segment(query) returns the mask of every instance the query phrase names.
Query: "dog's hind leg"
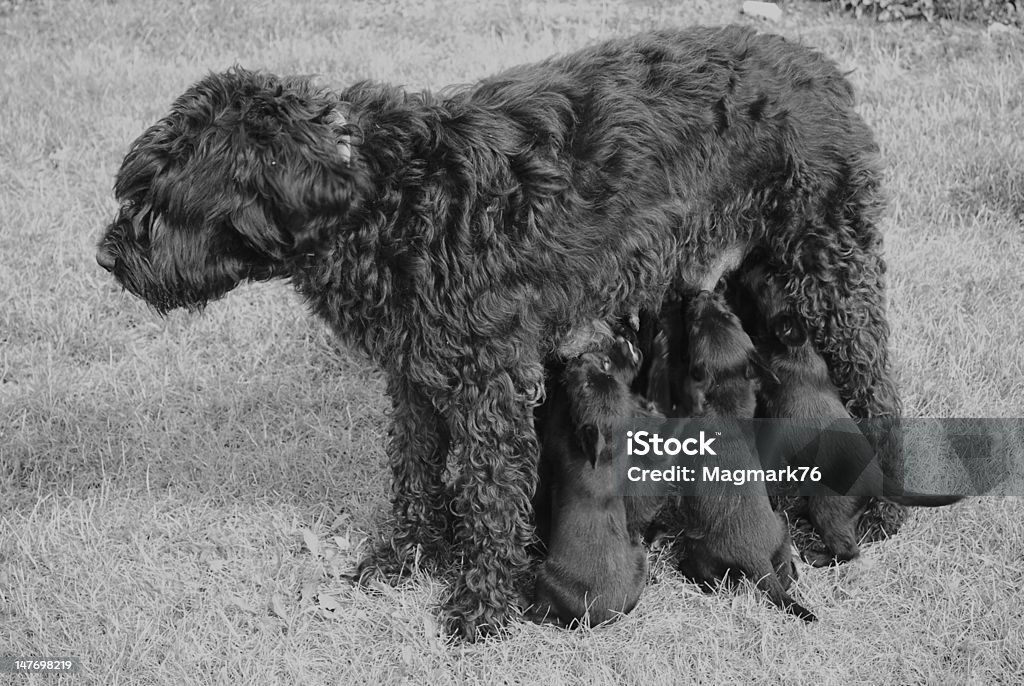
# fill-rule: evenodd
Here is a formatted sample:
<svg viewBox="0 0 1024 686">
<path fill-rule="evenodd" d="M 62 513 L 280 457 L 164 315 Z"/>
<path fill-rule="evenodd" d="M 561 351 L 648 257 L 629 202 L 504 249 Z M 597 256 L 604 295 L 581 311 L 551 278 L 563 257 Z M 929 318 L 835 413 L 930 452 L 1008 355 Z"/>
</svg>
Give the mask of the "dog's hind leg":
<svg viewBox="0 0 1024 686">
<path fill-rule="evenodd" d="M 379 542 L 360 566 L 357 574 L 361 581 L 376 579 L 392 582 L 409 573 L 418 561 L 434 567 L 443 563 L 446 556 L 445 534 L 448 511 L 445 492 L 444 475 L 449 444 L 447 427 L 425 394 L 409 382 L 393 376 L 389 379 L 388 392 L 393 404 L 392 424 L 387 448 L 392 474 L 392 504 L 396 525 L 391 536 Z"/>
<path fill-rule="evenodd" d="M 527 548 L 533 540 L 531 501 L 537 482 L 538 445 L 534 424 L 534 409 L 543 393 L 543 368 L 538 362 L 522 369 L 470 375 L 456 396 L 449 417 L 453 452 L 458 455 L 462 471 L 458 478 L 454 507 L 457 553 L 461 555 L 463 569 L 445 603 L 446 623 L 450 632 L 472 640 L 497 631 L 506 623 L 519 597 L 517 585 L 525 577 L 529 567 Z"/>
</svg>

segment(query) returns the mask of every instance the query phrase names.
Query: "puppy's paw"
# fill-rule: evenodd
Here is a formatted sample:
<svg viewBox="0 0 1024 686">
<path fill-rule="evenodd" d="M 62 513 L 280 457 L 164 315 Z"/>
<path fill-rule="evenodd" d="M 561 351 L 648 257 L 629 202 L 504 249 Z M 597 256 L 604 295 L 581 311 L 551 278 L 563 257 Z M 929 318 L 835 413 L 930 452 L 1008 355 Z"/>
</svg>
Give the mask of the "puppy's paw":
<svg viewBox="0 0 1024 686">
<path fill-rule="evenodd" d="M 806 563 L 816 568 L 820 568 L 840 565 L 853 559 L 859 555 L 859 550 L 853 554 L 837 554 L 825 549 L 810 549 L 802 551 L 801 556 Z"/>
</svg>

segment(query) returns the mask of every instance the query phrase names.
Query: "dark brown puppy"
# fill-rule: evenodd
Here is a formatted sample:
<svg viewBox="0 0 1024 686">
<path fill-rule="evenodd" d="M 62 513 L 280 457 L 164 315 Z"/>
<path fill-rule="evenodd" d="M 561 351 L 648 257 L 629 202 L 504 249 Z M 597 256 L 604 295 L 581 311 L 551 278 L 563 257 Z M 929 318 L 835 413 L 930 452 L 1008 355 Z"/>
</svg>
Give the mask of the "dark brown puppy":
<svg viewBox="0 0 1024 686">
<path fill-rule="evenodd" d="M 548 555 L 538 570 L 532 616 L 566 625 L 598 625 L 633 610 L 646 581 L 647 559 L 639 534 L 642 521 L 653 518 L 654 499 L 632 498 L 628 504 L 622 490 L 626 456 L 617 456 L 612 449 L 614 419 L 651 415 L 628 389 L 640 363 L 640 355 L 630 343 L 619 337 L 607 352 L 588 352 L 567 363 L 561 383 L 553 387 L 549 410 L 543 425 L 542 464 L 542 486 L 550 501 L 551 523 L 537 528 L 546 533 Z"/>
<path fill-rule="evenodd" d="M 816 619 L 815 615 L 788 595 L 787 590 L 797 575 L 792 558 L 790 535 L 784 518 L 773 511 L 763 483 L 758 482 L 742 492 L 680 498 L 679 507 L 686 523 L 682 532 L 684 551 L 680 571 L 709 590 L 718 579 L 739 573 L 753 580 L 774 605 L 808 622 Z M 757 357 L 752 341 L 721 297 L 703 290 L 691 302 L 688 308 L 690 373 L 684 382 L 685 396 L 695 416 L 753 418 L 756 404 L 757 376 Z M 743 451 L 720 451 L 722 460 L 743 459 Z M 757 468 L 757 464 L 720 464 L 730 468 Z"/>
<path fill-rule="evenodd" d="M 931 507 L 952 504 L 963 496 L 929 495 L 905 492 L 885 477 L 875 451 L 841 401 L 839 390 L 830 379 L 827 365 L 815 348 L 799 318 L 787 308 L 780 290 L 774 286 L 763 267 L 754 267 L 743 278 L 757 300 L 761 314 L 765 319 L 765 335 L 762 347 L 769 356 L 769 370 L 761 394 L 761 414 L 768 419 L 789 418 L 791 423 L 775 425 L 758 436 L 758 447 L 762 455 L 779 455 L 787 464 L 818 467 L 822 475 L 822 484 L 834 493 L 807 497 L 808 517 L 828 549 L 828 553 L 808 552 L 804 554 L 811 565 L 822 566 L 855 558 L 860 554 L 856 531 L 857 521 L 873 496 L 902 505 Z"/>
</svg>

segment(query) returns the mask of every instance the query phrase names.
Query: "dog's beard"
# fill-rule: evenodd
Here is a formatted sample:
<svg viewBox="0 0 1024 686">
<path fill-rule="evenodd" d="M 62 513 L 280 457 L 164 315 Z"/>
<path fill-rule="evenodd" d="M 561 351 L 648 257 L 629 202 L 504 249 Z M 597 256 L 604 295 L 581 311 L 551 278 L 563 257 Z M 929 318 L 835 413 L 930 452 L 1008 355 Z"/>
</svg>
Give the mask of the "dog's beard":
<svg viewBox="0 0 1024 686">
<path fill-rule="evenodd" d="M 212 255 L 200 239 L 181 244 L 179 238 L 163 239 L 158 253 L 147 243 L 131 238 L 115 224 L 107 233 L 102 242 L 104 249 L 117 258 L 112 274 L 125 290 L 142 299 L 158 313 L 164 315 L 174 309 L 200 310 L 211 301 L 218 299 L 246 280 L 265 280 L 275 275 L 267 267 L 250 263 L 230 254 L 219 256 Z"/>
</svg>

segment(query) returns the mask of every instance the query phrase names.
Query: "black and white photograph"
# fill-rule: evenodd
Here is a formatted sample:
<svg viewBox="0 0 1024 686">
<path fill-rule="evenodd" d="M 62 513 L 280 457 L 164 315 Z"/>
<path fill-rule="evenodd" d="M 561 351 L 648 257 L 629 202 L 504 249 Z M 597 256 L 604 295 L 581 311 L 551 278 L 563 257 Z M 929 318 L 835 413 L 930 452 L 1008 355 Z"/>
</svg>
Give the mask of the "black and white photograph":
<svg viewBox="0 0 1024 686">
<path fill-rule="evenodd" d="M 1019 0 L 498 0 L 0 0 L 0 576 L 0 683 L 191 684 L 1019 684 L 1024 677 L 1024 92 L 1024 9 Z"/>
</svg>

